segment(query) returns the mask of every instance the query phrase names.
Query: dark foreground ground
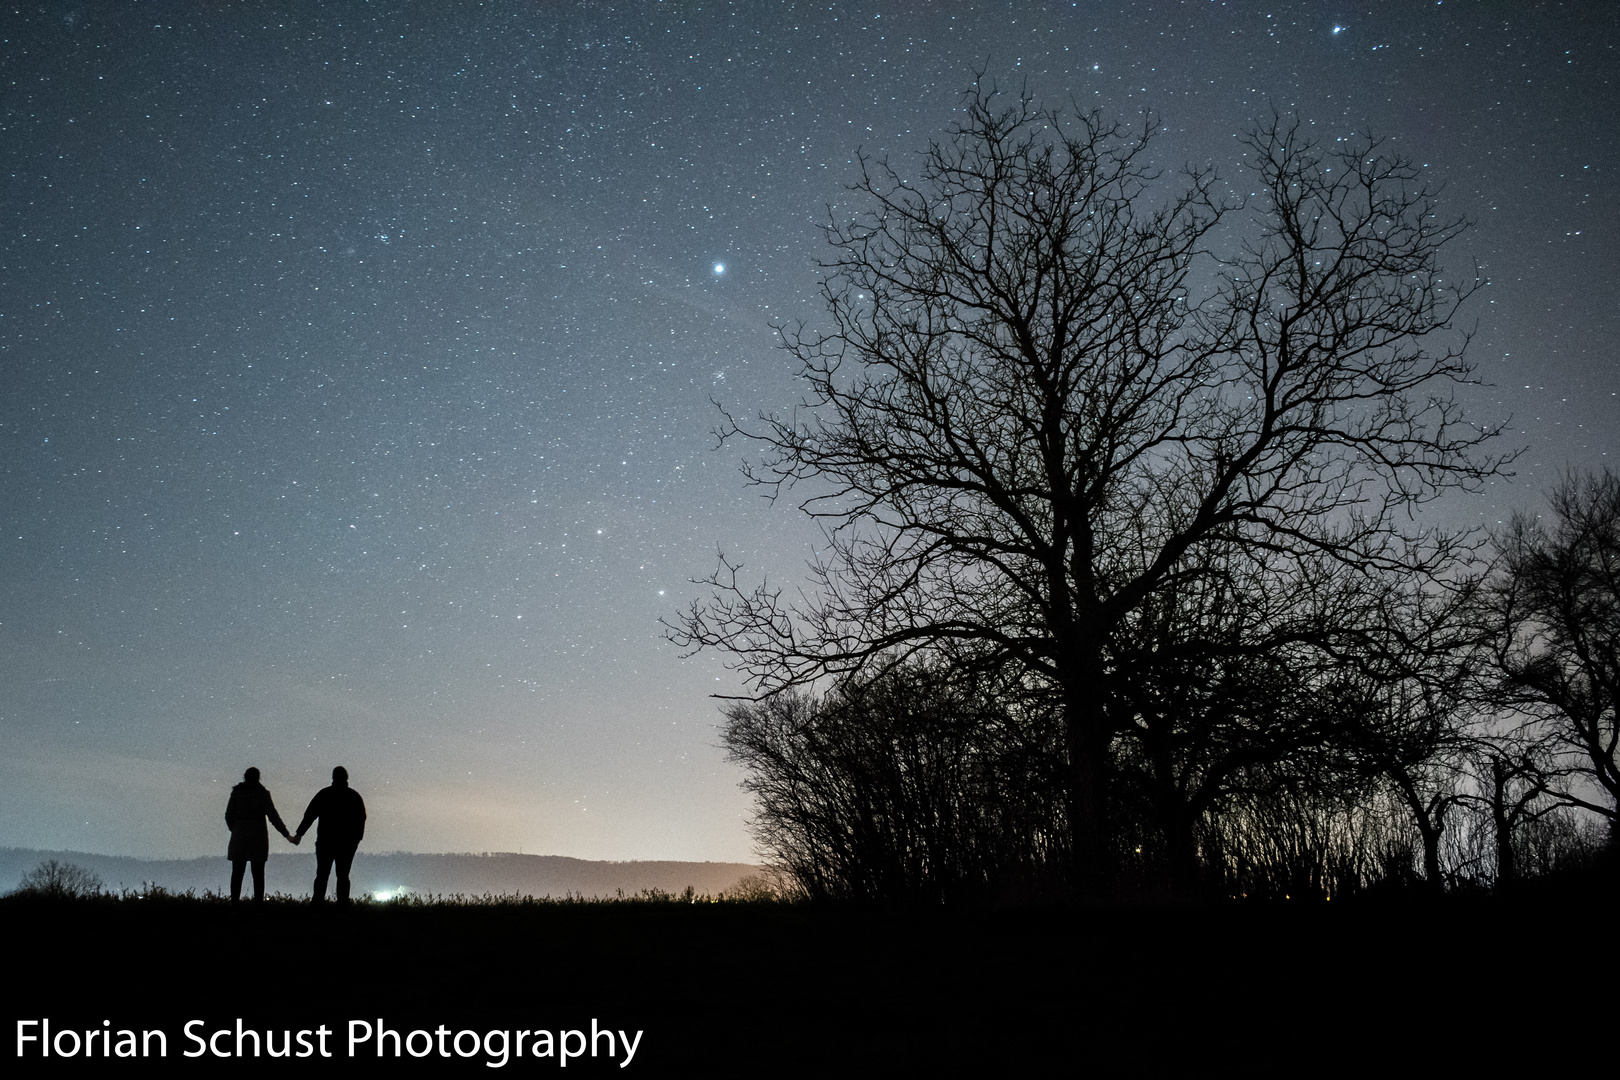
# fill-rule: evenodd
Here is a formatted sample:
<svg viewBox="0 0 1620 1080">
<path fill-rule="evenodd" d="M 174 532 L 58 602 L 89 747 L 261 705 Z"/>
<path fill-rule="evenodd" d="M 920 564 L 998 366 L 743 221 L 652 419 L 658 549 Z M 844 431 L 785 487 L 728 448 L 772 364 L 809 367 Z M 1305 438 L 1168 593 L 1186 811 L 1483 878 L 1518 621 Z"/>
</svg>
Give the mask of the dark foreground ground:
<svg viewBox="0 0 1620 1080">
<path fill-rule="evenodd" d="M 309 1074 L 552 1072 L 559 1058 L 513 1054 L 514 1032 L 543 1030 L 575 1051 L 595 1028 L 642 1035 L 627 1069 L 622 1042 L 568 1060 L 565 1073 L 740 1076 L 951 1075 L 1330 1075 L 1495 1072 L 1523 1060 L 1560 1073 L 1577 1046 L 1612 1045 L 1613 896 L 1517 903 L 1257 904 L 1166 910 L 833 911 L 778 905 L 652 903 L 406 907 L 375 904 L 340 913 L 287 902 L 236 912 L 219 903 L 179 900 L 46 903 L 0 898 L 9 987 L 7 1075 L 136 1074 L 140 1060 L 108 1058 L 98 1037 L 93 1061 L 40 1057 L 38 1042 L 16 1043 L 20 1021 L 49 1019 L 52 1029 L 127 1031 L 167 1033 L 163 1075 Z M 350 1021 L 379 1021 L 429 1052 L 379 1059 L 370 1040 L 349 1056 Z M 324 1025 L 328 1057 L 252 1058 L 253 1038 L 241 1041 L 247 1061 L 235 1060 L 237 1022 L 297 1051 L 300 1030 L 314 1048 Z M 205 1054 L 186 1032 L 225 1032 Z"/>
</svg>

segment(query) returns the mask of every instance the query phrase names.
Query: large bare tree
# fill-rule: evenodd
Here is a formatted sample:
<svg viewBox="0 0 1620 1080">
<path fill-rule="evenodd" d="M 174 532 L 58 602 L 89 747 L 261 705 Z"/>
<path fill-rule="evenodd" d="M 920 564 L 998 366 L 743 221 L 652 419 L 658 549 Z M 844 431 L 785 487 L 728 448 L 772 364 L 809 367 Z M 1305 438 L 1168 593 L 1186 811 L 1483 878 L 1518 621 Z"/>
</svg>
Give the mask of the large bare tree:
<svg viewBox="0 0 1620 1080">
<path fill-rule="evenodd" d="M 1155 592 L 1210 563 L 1200 551 L 1231 548 L 1271 566 L 1323 555 L 1360 568 L 1420 567 L 1446 555 L 1448 543 L 1407 544 L 1397 514 L 1449 487 L 1475 485 L 1500 464 L 1477 453 L 1489 432 L 1462 422 L 1450 392 L 1472 376 L 1451 320 L 1477 282 L 1443 280 L 1436 257 L 1464 226 L 1441 215 L 1415 164 L 1367 138 L 1319 146 L 1298 122 L 1273 116 L 1246 137 L 1246 205 L 1222 196 L 1213 172 L 1190 170 L 1168 184 L 1147 162 L 1155 123 L 1132 130 L 979 88 L 964 97 L 962 121 L 923 154 L 914 174 L 863 156 L 855 188 L 870 209 L 825 227 L 835 255 L 823 266 L 827 329 L 781 328 L 808 391 L 795 412 L 725 427 L 762 448 L 746 475 L 772 495 L 804 483 L 803 510 L 824 521 L 829 543 L 797 602 L 766 582 L 751 586 L 723 556 L 711 593 L 671 626 L 678 645 L 727 650 L 761 695 L 912 650 L 963 647 L 1017 664 L 1061 701 L 1066 724 L 1067 814 L 1079 886 L 1089 892 L 1106 877 L 1105 785 L 1116 724 L 1103 693 L 1115 630 Z"/>
</svg>

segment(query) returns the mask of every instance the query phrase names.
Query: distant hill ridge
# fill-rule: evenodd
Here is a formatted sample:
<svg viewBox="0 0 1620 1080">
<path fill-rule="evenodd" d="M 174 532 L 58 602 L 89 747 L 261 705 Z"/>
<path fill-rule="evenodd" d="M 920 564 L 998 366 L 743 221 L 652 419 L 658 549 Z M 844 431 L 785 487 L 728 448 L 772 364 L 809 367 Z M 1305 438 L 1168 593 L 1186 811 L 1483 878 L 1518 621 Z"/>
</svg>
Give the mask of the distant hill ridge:
<svg viewBox="0 0 1620 1080">
<path fill-rule="evenodd" d="M 677 893 L 689 885 L 700 893 L 716 893 L 732 887 L 742 878 L 760 871 L 751 864 L 666 861 L 605 862 L 564 857 L 505 853 L 465 854 L 358 853 L 351 874 L 355 894 L 393 893 L 403 888 L 416 896 L 437 894 L 562 896 L 613 896 L 620 890 L 629 895 L 651 888 Z M 230 863 L 221 855 L 181 860 L 153 860 L 79 852 L 0 848 L 0 893 L 13 891 L 24 874 L 49 858 L 95 871 L 110 889 L 136 889 L 148 882 L 176 892 L 229 892 Z M 272 854 L 266 865 L 266 891 L 308 896 L 315 870 L 313 849 Z M 251 879 L 244 886 L 251 893 Z"/>
</svg>

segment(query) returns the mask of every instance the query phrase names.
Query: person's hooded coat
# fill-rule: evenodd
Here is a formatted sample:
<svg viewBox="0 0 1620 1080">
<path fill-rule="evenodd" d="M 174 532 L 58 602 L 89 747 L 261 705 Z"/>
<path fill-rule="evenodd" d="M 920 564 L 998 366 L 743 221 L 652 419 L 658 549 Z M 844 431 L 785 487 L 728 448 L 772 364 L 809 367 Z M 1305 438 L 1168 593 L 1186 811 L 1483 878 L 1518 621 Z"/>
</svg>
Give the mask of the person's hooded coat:
<svg viewBox="0 0 1620 1080">
<path fill-rule="evenodd" d="M 243 781 L 233 787 L 225 814 L 225 821 L 232 832 L 227 857 L 233 861 L 263 862 L 268 858 L 269 848 L 267 820 L 274 823 L 279 831 L 285 832 L 285 827 L 274 805 L 270 792 L 258 782 Z"/>
</svg>

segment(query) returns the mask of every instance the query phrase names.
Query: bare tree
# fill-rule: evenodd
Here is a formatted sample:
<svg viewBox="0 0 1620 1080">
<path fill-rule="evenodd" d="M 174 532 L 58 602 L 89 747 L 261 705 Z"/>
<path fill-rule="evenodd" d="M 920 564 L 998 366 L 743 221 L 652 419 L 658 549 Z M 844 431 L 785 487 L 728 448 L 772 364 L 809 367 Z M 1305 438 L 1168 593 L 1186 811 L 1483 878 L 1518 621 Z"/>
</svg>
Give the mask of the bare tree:
<svg viewBox="0 0 1620 1080">
<path fill-rule="evenodd" d="M 1449 588 L 1431 582 L 1420 588 L 1398 580 L 1383 590 L 1372 609 L 1357 616 L 1364 625 L 1355 649 L 1345 655 L 1349 708 L 1342 710 L 1333 741 L 1342 744 L 1360 771 L 1385 781 L 1421 837 L 1424 881 L 1436 893 L 1444 888 L 1440 846 L 1450 812 L 1470 798 L 1468 762 L 1481 750 L 1480 714 L 1474 692 L 1483 663 L 1487 636 L 1475 620 L 1477 580 L 1467 578 Z"/>
<path fill-rule="evenodd" d="M 1471 487 L 1501 464 L 1477 454 L 1488 432 L 1462 423 L 1449 391 L 1471 377 L 1461 337 L 1444 333 L 1476 283 L 1443 281 L 1436 257 L 1464 225 L 1441 217 L 1416 165 L 1369 138 L 1321 147 L 1296 122 L 1273 117 L 1244 140 L 1256 195 L 1246 231 L 1209 171 L 1193 170 L 1162 200 L 1146 156 L 1155 122 L 1134 131 L 978 88 L 965 96 L 963 121 L 922 156 L 916 179 L 864 155 L 855 188 L 872 209 L 825 228 L 836 256 L 824 266 L 829 331 L 781 328 L 809 392 L 795 413 L 725 427 L 763 450 L 746 475 L 773 497 L 796 482 L 812 482 L 802 508 L 825 523 L 829 539 L 809 594 L 796 604 L 765 582 L 751 588 L 723 556 L 709 601 L 696 603 L 670 630 L 682 647 L 727 649 L 760 694 L 862 667 L 875 657 L 966 642 L 1001 655 L 1050 688 L 1063 707 L 1071 851 L 1081 890 L 1092 892 L 1107 876 L 1104 796 L 1116 723 L 1103 693 L 1115 630 L 1157 590 L 1208 562 L 1198 553 L 1231 547 L 1276 564 L 1323 555 L 1363 568 L 1425 569 L 1451 553 L 1443 538 L 1409 561 L 1396 513 L 1451 486 Z M 1229 223 L 1248 237 L 1224 260 L 1207 249 Z"/>
<path fill-rule="evenodd" d="M 70 899 L 100 894 L 104 884 L 101 878 L 95 872 L 71 863 L 63 863 L 53 858 L 41 862 L 32 870 L 24 874 L 18 886 L 19 893 L 56 899 Z"/>
<path fill-rule="evenodd" d="M 1431 891 L 1440 892 L 1444 887 L 1440 850 L 1449 812 L 1464 799 L 1462 758 L 1470 744 L 1464 725 L 1459 722 L 1455 703 L 1447 700 L 1444 690 L 1417 678 L 1405 677 L 1374 685 L 1366 703 L 1366 712 L 1344 735 L 1354 745 L 1366 769 L 1384 778 L 1392 788 L 1397 804 L 1407 813 L 1421 840 L 1424 882 Z"/>
<path fill-rule="evenodd" d="M 1545 767 L 1534 746 L 1516 746 L 1504 739 L 1483 739 L 1471 760 L 1475 791 L 1465 796 L 1465 801 L 1489 814 L 1495 859 L 1495 884 L 1500 891 L 1510 888 L 1522 877 L 1516 839 L 1523 828 L 1563 805 L 1549 797 Z"/>
<path fill-rule="evenodd" d="M 1609 823 L 1611 852 L 1620 850 L 1620 718 L 1620 497 L 1620 477 L 1606 469 L 1601 475 L 1569 475 L 1551 495 L 1552 522 L 1517 513 L 1497 542 L 1502 556 L 1490 595 L 1499 636 L 1496 658 L 1504 704 L 1530 714 L 1559 761 L 1552 771 L 1559 800 L 1603 816 Z"/>
<path fill-rule="evenodd" d="M 1195 893 L 1202 868 L 1197 839 L 1201 823 L 1258 788 L 1294 782 L 1324 793 L 1342 793 L 1346 768 L 1336 738 L 1343 724 L 1338 657 L 1358 630 L 1366 584 L 1327 558 L 1293 563 L 1287 575 L 1275 576 L 1240 550 L 1228 548 L 1193 572 L 1177 574 L 1122 621 L 1110 641 L 1109 701 L 1116 725 L 1121 769 L 1140 768 L 1174 895 Z"/>
</svg>

